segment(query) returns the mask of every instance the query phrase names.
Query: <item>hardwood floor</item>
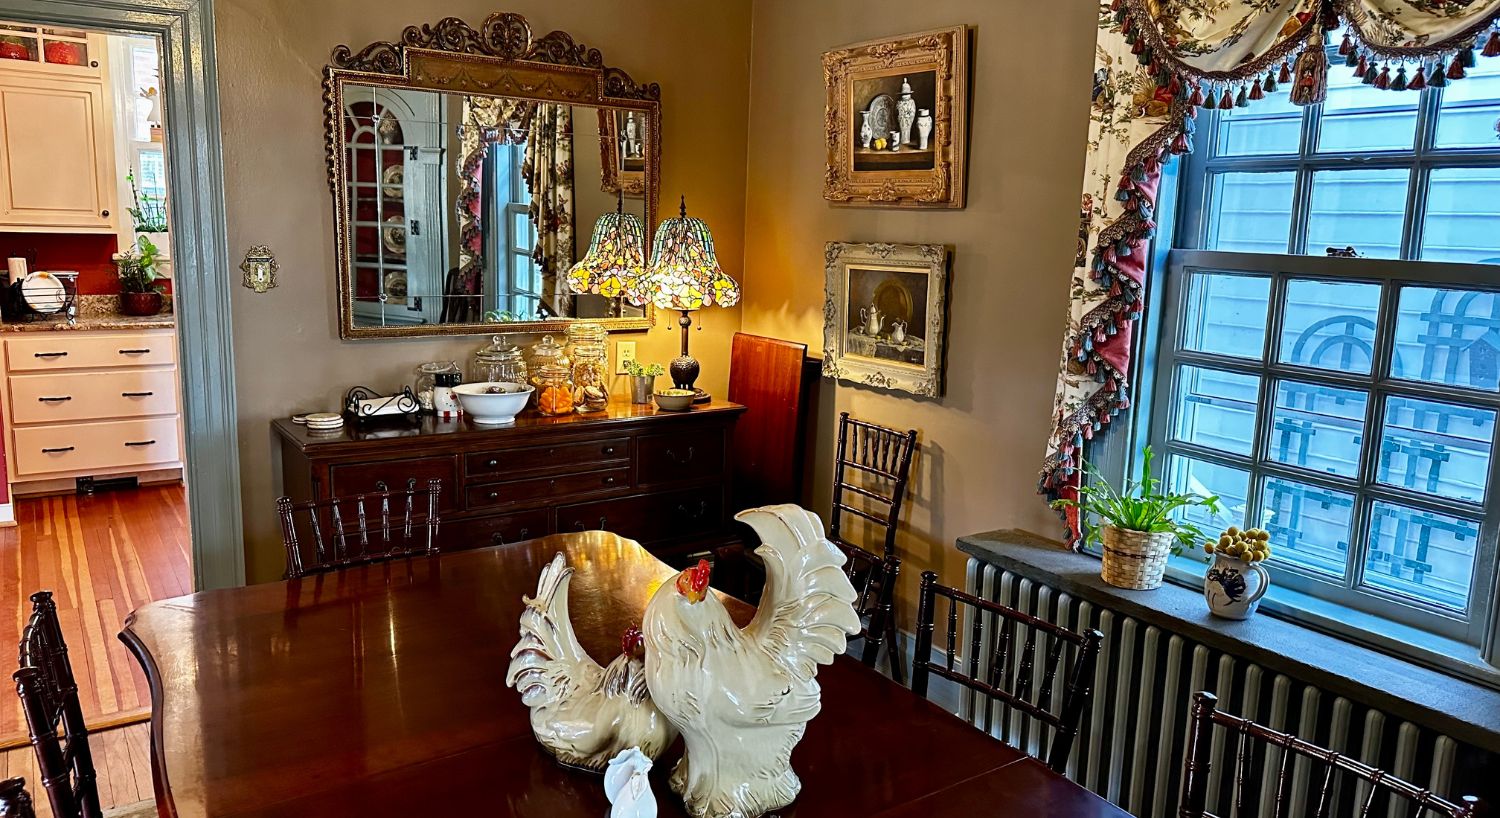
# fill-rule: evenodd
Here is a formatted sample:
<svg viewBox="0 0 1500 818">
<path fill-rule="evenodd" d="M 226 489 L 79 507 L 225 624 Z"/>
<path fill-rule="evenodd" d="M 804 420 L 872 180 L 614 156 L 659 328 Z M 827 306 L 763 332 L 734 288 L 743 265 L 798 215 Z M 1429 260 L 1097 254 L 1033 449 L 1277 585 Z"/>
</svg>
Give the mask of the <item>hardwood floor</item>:
<svg viewBox="0 0 1500 818">
<path fill-rule="evenodd" d="M 116 637 L 127 614 L 150 601 L 191 593 L 190 542 L 185 491 L 181 484 L 102 493 L 91 497 L 68 495 L 17 500 L 17 526 L 0 532 L 0 600 L 11 606 L 12 616 L 0 616 L 0 657 L 11 656 L 0 667 L 9 667 L 30 609 L 29 595 L 36 590 L 52 590 L 80 692 L 81 705 L 92 728 L 108 726 L 149 715 L 150 693 L 140 667 Z M 0 750 L 26 740 L 26 728 L 17 698 L 0 694 Z"/>
<path fill-rule="evenodd" d="M 102 806 L 107 809 L 113 806 L 122 806 L 154 798 L 149 757 L 149 726 L 141 723 L 107 730 L 91 735 L 90 741 Z M 26 778 L 28 792 L 32 795 L 38 818 L 52 818 L 53 814 L 40 781 L 34 754 L 29 745 L 0 753 L 0 779 L 18 776 Z"/>
</svg>

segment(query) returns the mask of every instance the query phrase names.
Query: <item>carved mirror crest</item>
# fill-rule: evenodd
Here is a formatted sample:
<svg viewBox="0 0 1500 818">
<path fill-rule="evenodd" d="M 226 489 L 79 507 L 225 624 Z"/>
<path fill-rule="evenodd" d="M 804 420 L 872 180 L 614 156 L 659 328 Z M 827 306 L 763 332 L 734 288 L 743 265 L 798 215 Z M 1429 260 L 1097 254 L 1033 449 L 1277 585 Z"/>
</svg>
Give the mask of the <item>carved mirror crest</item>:
<svg viewBox="0 0 1500 818">
<path fill-rule="evenodd" d="M 573 319 L 597 320 L 613 331 L 649 328 L 655 321 L 650 309 L 599 287 L 585 265 L 597 227 L 638 224 L 636 247 L 647 258 L 656 218 L 660 157 L 660 86 L 638 85 L 623 70 L 604 65 L 602 54 L 558 30 L 534 40 L 527 21 L 518 14 L 496 13 L 476 29 L 456 17 L 405 30 L 399 42 L 375 42 L 358 51 L 339 45 L 325 71 L 324 96 L 328 174 L 335 205 L 341 338 L 561 331 Z"/>
</svg>

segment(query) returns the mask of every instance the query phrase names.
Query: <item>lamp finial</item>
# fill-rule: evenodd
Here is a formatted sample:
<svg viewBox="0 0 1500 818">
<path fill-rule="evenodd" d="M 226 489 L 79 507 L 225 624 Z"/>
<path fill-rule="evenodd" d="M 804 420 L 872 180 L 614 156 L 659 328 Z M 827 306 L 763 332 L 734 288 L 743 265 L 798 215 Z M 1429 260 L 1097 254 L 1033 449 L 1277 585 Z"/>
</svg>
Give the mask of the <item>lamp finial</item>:
<svg viewBox="0 0 1500 818">
<path fill-rule="evenodd" d="M 685 194 L 681 194 L 680 211 L 680 215 L 682 218 L 686 218 Z"/>
</svg>

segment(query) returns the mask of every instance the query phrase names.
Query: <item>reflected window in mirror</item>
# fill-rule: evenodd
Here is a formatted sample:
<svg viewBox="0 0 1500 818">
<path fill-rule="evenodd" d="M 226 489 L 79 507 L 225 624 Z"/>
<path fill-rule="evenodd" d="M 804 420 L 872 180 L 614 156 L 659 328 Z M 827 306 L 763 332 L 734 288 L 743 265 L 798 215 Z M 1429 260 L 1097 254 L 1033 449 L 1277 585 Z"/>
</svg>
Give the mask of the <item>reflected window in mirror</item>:
<svg viewBox="0 0 1500 818">
<path fill-rule="evenodd" d="M 535 258 L 536 234 L 530 215 L 530 197 L 522 171 L 525 151 L 523 146 L 503 143 L 492 146 L 486 158 L 485 213 L 489 215 L 486 246 L 488 257 L 497 260 L 492 266 L 496 279 L 488 291 L 496 294 L 496 301 L 485 311 L 484 320 L 493 322 L 531 320 L 544 320 L 547 316 L 543 304 L 544 285 Z"/>
</svg>

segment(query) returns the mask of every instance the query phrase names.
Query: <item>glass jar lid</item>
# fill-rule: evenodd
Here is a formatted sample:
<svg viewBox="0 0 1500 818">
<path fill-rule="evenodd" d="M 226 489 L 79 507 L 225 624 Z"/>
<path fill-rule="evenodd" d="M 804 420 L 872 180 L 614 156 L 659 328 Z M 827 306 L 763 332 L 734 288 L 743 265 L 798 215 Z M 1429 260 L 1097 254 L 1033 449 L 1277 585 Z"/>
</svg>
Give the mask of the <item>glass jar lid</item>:
<svg viewBox="0 0 1500 818">
<path fill-rule="evenodd" d="M 553 336 L 549 334 L 543 336 L 541 340 L 531 347 L 531 354 L 534 359 L 541 362 L 563 358 L 563 347 L 554 341 Z"/>
<path fill-rule="evenodd" d="M 419 365 L 416 370 L 417 374 L 426 375 L 434 375 L 446 373 L 460 373 L 461 369 L 457 363 L 453 361 L 434 361 Z"/>
<path fill-rule="evenodd" d="M 565 363 L 559 362 L 552 362 L 540 366 L 537 373 L 539 379 L 545 382 L 565 382 L 569 380 L 571 376 L 571 370 Z"/>
<path fill-rule="evenodd" d="M 576 322 L 569 324 L 567 330 L 567 339 L 572 343 L 603 341 L 607 336 L 607 332 L 601 323 L 590 322 Z"/>
<path fill-rule="evenodd" d="M 512 363 L 522 360 L 522 352 L 520 348 L 506 340 L 504 336 L 497 335 L 492 337 L 490 344 L 474 353 L 473 358 L 475 362 L 483 364 L 498 363 Z"/>
</svg>

